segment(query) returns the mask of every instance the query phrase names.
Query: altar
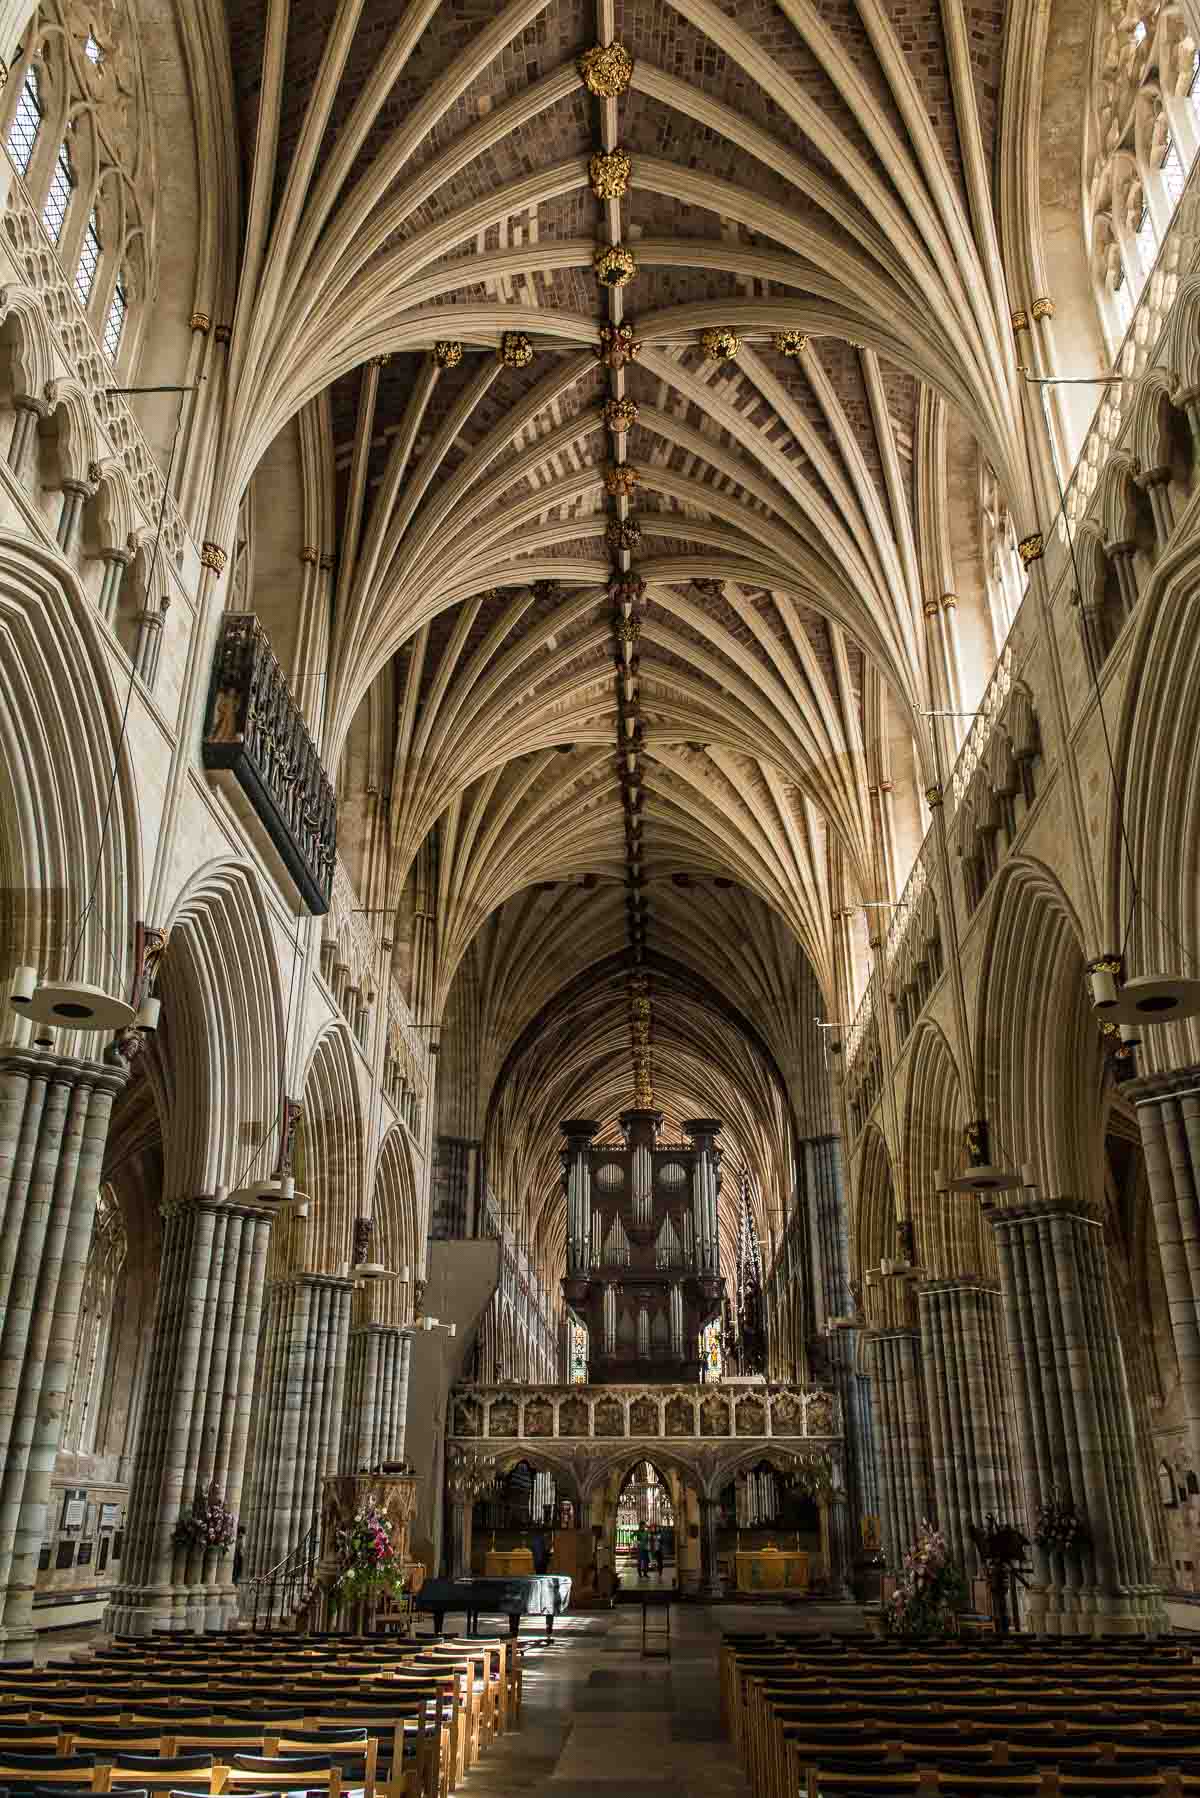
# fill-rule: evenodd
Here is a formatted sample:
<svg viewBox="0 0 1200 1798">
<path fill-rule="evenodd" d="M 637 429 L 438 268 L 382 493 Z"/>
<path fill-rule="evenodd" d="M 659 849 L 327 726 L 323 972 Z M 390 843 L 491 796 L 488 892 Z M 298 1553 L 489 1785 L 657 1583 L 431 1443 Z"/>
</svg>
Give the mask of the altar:
<svg viewBox="0 0 1200 1798">
<path fill-rule="evenodd" d="M 486 1578 L 503 1578 L 511 1576 L 533 1577 L 535 1570 L 532 1552 L 528 1548 L 518 1547 L 507 1550 L 490 1549 L 485 1555 L 484 1572 Z"/>
<path fill-rule="evenodd" d="M 749 1593 L 785 1591 L 806 1594 L 809 1584 L 809 1553 L 803 1550 L 783 1550 L 770 1545 L 760 1550 L 738 1551 L 735 1557 L 737 1591 Z"/>
</svg>

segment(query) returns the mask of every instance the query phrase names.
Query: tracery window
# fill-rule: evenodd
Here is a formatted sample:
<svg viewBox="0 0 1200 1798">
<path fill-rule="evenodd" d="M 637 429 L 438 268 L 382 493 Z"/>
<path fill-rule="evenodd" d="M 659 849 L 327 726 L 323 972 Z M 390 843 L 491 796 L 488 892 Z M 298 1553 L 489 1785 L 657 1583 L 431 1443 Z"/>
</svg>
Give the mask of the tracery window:
<svg viewBox="0 0 1200 1798">
<path fill-rule="evenodd" d="M 74 176 L 65 139 L 60 146 L 42 215 L 43 224 L 52 242 L 57 245 L 60 241 L 74 187 Z"/>
<path fill-rule="evenodd" d="M 115 362 L 119 353 L 128 307 L 123 270 L 117 277 L 103 332 L 104 345 L 110 360 Z"/>
<path fill-rule="evenodd" d="M 1096 36 L 1088 110 L 1084 165 L 1084 215 L 1093 285 L 1109 350 L 1114 359 L 1144 293 L 1200 143 L 1200 60 L 1180 7 L 1155 0 L 1104 0 Z M 1156 320 L 1148 320 L 1145 330 L 1156 335 Z"/>
<path fill-rule="evenodd" d="M 75 290 L 81 304 L 86 306 L 91 296 L 100 262 L 102 248 L 99 235 L 95 208 L 93 206 L 84 235 L 74 281 Z"/>
<path fill-rule="evenodd" d="M 152 115 L 134 8 L 105 9 L 102 36 L 75 0 L 40 0 L 14 64 L 0 122 L 8 152 L 26 187 L 9 201 L 10 212 L 22 213 L 27 202 L 61 258 L 63 281 L 88 316 L 110 362 L 129 363 L 135 356 L 145 318 L 139 302 L 153 288 L 155 199 L 158 189 Z M 30 231 L 28 213 L 20 220 L 10 219 L 9 230 Z"/>
<path fill-rule="evenodd" d="M 82 1453 L 96 1452 L 103 1439 L 103 1427 L 111 1364 L 118 1343 L 111 1326 L 119 1313 L 127 1255 L 127 1239 L 121 1211 L 110 1191 L 101 1189 L 83 1283 L 71 1375 L 66 1402 L 62 1446 L 65 1450 Z"/>
<path fill-rule="evenodd" d="M 8 154 L 23 177 L 28 172 L 42 121 L 43 111 L 36 68 L 29 66 L 21 87 L 16 109 L 10 125 L 7 140 Z"/>
</svg>

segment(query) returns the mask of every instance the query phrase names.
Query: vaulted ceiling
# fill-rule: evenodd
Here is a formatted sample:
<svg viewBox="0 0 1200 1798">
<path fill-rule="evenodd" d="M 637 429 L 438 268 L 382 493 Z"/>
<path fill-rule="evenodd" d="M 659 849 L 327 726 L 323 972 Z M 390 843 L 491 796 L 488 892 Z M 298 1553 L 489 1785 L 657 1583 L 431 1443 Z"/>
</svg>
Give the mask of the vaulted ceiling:
<svg viewBox="0 0 1200 1798">
<path fill-rule="evenodd" d="M 620 1109 L 610 1055 L 559 1029 L 555 1006 L 587 967 L 667 963 L 701 976 L 746 1067 L 759 1066 L 737 1019 L 749 1019 L 787 1086 L 798 1063 L 794 996 L 776 958 L 777 932 L 812 966 L 828 1008 L 848 1002 L 830 920 L 836 910 L 883 887 L 876 798 L 896 744 L 927 754 L 920 708 L 930 702 L 921 602 L 952 576 L 929 522 L 944 497 L 944 420 L 952 411 L 970 427 L 1010 491 L 1022 483 L 1012 339 L 989 198 L 1004 16 L 998 3 L 771 0 L 408 0 L 231 0 L 229 8 L 243 157 L 247 250 L 230 370 L 226 485 L 230 508 L 274 436 L 300 414 L 307 512 L 302 531 L 331 557 L 326 746 L 337 757 L 373 685 L 386 677 L 396 716 L 387 790 L 397 887 L 435 824 L 440 837 L 440 1007 L 468 958 L 509 957 L 487 977 L 506 996 L 491 1071 L 541 1026 L 537 1108 L 548 1086 L 576 1111 Z M 696 990 L 652 978 L 655 1097 L 672 1113 L 696 1112 L 737 1069 L 704 1035 Z M 607 97 L 589 91 L 580 59 L 615 40 L 631 59 Z M 636 651 L 623 670 L 613 582 L 636 578 Z M 637 273 L 620 288 L 599 281 L 593 258 L 614 243 L 632 251 Z M 533 941 L 504 922 L 550 882 L 557 893 Z M 636 358 L 604 362 L 601 329 L 632 322 Z M 736 334 L 732 358 L 709 354 L 705 331 Z M 506 331 L 527 337 L 532 359 L 499 355 Z M 616 399 L 634 422 L 615 432 L 604 403 Z M 758 1072 L 742 1082 L 746 1105 L 759 1105 Z"/>
</svg>

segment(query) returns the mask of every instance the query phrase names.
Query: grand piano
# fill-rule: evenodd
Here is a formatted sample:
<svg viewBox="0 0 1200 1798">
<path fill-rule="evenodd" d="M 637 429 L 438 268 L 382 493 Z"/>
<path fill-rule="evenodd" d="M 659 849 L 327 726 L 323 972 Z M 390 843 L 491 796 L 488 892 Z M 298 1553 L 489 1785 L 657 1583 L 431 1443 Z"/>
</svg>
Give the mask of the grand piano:
<svg viewBox="0 0 1200 1798">
<path fill-rule="evenodd" d="M 465 1612 L 468 1633 L 478 1633 L 480 1614 L 499 1614 L 508 1616 L 510 1636 L 517 1637 L 522 1615 L 545 1616 L 547 1633 L 552 1635 L 555 1616 L 564 1613 L 569 1605 L 572 1581 L 567 1575 L 546 1574 L 532 1576 L 476 1577 L 465 1579 L 431 1579 L 424 1583 L 414 1600 L 417 1610 L 432 1613 L 436 1630 L 441 1634 L 447 1612 Z"/>
</svg>

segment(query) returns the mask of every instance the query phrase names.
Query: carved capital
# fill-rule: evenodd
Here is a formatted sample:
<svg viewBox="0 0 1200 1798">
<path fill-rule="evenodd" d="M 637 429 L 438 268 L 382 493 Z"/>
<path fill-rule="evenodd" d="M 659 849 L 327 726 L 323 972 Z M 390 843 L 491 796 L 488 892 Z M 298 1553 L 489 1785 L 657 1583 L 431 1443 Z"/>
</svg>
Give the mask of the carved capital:
<svg viewBox="0 0 1200 1798">
<path fill-rule="evenodd" d="M 1027 567 L 1036 561 L 1041 559 L 1044 553 L 1044 540 L 1042 532 L 1034 532 L 1021 539 L 1018 544 L 1018 550 L 1023 564 Z"/>
<path fill-rule="evenodd" d="M 209 313 L 199 310 L 194 310 L 190 316 L 189 327 L 192 331 L 207 335 L 212 327 L 212 319 Z"/>
<path fill-rule="evenodd" d="M 1018 333 L 1029 329 L 1029 317 L 1027 311 L 1023 308 L 1013 309 L 1011 316 L 1011 322 L 1014 333 Z"/>
<path fill-rule="evenodd" d="M 1031 316 L 1034 321 L 1040 321 L 1044 319 L 1052 319 L 1055 315 L 1055 303 L 1049 296 L 1043 296 L 1033 300 L 1031 308 Z"/>
<path fill-rule="evenodd" d="M 228 561 L 227 553 L 222 547 L 212 542 L 206 541 L 202 544 L 200 558 L 202 567 L 209 569 L 219 574 L 223 573 Z"/>
<path fill-rule="evenodd" d="M 319 560 L 319 550 L 316 546 L 310 545 L 306 545 L 300 549 L 300 559 L 303 564 L 317 564 Z"/>
<path fill-rule="evenodd" d="M 222 324 L 217 326 L 214 334 L 216 343 L 223 345 L 229 345 L 232 335 L 232 326 L 229 324 Z"/>
</svg>

